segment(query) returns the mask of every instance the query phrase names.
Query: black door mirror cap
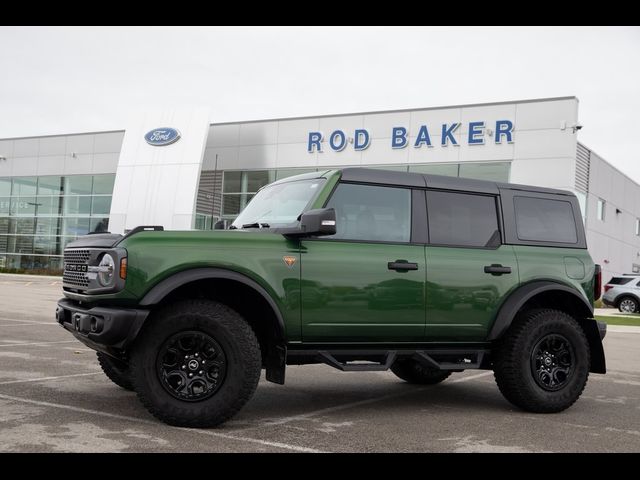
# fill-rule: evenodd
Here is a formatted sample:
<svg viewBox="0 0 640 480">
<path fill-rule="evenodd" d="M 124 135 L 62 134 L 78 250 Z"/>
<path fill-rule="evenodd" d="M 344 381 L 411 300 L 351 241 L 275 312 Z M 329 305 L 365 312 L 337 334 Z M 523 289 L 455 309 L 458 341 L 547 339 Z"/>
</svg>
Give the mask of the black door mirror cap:
<svg viewBox="0 0 640 480">
<path fill-rule="evenodd" d="M 336 216 L 334 208 L 323 208 L 306 211 L 308 212 L 301 213 L 299 227 L 281 232 L 285 236 L 297 237 L 322 236 L 332 235 L 336 233 Z"/>
</svg>

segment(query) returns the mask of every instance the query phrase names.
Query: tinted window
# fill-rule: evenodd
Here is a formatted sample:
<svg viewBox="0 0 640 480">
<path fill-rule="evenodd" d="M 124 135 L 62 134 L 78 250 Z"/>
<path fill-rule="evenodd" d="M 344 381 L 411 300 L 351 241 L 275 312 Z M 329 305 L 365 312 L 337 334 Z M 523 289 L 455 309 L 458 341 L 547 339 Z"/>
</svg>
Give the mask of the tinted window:
<svg viewBox="0 0 640 480">
<path fill-rule="evenodd" d="M 409 242 L 411 225 L 411 191 L 407 189 L 366 185 L 340 184 L 326 206 L 335 208 L 337 221 L 337 233 L 328 238 L 396 242 Z"/>
<path fill-rule="evenodd" d="M 539 242 L 577 243 L 577 233 L 571 202 L 529 197 L 515 196 L 514 201 L 517 235 L 520 240 L 541 241 Z"/>
<path fill-rule="evenodd" d="M 608 283 L 608 284 L 615 285 L 623 285 L 628 283 L 634 278 L 632 277 L 613 277 Z"/>
<path fill-rule="evenodd" d="M 495 237 L 499 232 L 498 227 L 495 198 L 491 196 L 429 191 L 427 195 L 427 202 L 430 244 L 481 247 L 487 246 L 495 241 Z"/>
</svg>

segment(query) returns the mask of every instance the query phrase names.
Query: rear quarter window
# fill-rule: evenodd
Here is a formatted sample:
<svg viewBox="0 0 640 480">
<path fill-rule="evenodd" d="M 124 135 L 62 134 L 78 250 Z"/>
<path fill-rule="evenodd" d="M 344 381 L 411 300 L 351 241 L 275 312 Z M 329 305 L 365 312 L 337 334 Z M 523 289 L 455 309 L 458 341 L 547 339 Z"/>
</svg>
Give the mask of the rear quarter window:
<svg viewBox="0 0 640 480">
<path fill-rule="evenodd" d="M 569 201 L 520 196 L 513 196 L 517 236 L 519 240 L 525 241 L 548 242 L 572 244 L 577 244 L 578 238 L 572 205 Z"/>
</svg>

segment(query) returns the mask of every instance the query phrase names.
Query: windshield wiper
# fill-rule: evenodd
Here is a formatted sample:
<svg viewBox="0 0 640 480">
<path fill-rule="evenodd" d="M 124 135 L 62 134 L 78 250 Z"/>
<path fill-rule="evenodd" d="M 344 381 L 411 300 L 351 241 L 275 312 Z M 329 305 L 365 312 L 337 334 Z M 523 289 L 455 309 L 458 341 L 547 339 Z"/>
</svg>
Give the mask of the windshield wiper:
<svg viewBox="0 0 640 480">
<path fill-rule="evenodd" d="M 244 224 L 242 226 L 243 230 L 245 228 L 268 228 L 271 226 L 267 223 L 255 222 L 254 223 L 250 223 Z"/>
</svg>

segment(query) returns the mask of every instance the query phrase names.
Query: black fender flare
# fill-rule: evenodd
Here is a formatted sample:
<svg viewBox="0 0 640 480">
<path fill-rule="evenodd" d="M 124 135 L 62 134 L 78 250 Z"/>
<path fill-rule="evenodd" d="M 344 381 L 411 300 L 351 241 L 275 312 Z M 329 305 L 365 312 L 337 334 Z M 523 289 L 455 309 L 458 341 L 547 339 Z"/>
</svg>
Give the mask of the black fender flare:
<svg viewBox="0 0 640 480">
<path fill-rule="evenodd" d="M 593 308 L 584 297 L 579 294 L 576 290 L 565 285 L 551 281 L 535 281 L 519 287 L 511 293 L 507 299 L 500 308 L 495 321 L 488 335 L 487 340 L 492 341 L 501 337 L 504 332 L 508 329 L 517 313 L 527 301 L 537 295 L 546 291 L 559 291 L 566 292 L 579 301 L 580 309 L 580 318 L 576 319 L 593 318 Z"/>
<path fill-rule="evenodd" d="M 269 293 L 259 284 L 254 280 L 238 272 L 220 268 L 206 267 L 204 268 L 193 268 L 176 273 L 166 278 L 158 283 L 147 292 L 139 303 L 140 307 L 147 307 L 155 305 L 159 303 L 168 295 L 177 288 L 195 281 L 209 279 L 226 279 L 236 281 L 250 287 L 262 296 L 272 309 L 277 320 L 278 326 L 278 331 L 274 333 L 274 338 L 279 345 L 286 344 L 285 326 L 283 318 L 279 308 Z"/>
</svg>

